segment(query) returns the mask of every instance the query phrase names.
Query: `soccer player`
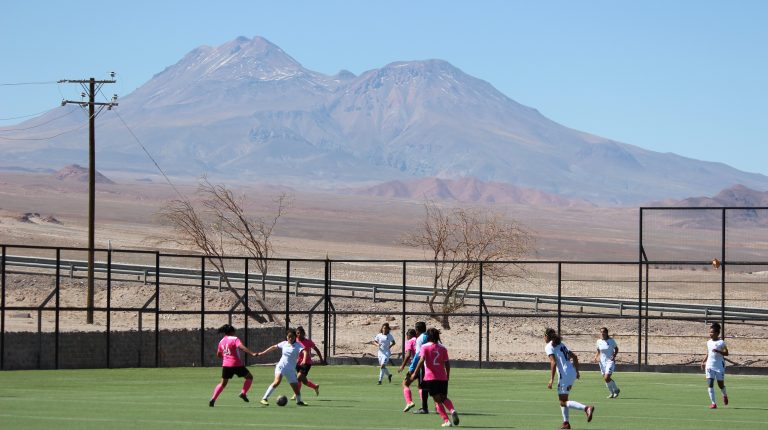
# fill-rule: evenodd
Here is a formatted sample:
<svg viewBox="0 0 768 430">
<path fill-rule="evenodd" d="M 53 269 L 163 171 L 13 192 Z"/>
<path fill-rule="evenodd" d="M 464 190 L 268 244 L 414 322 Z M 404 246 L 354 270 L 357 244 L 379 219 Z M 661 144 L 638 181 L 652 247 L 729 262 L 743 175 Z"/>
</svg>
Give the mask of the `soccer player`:
<svg viewBox="0 0 768 430">
<path fill-rule="evenodd" d="M 578 402 L 569 400 L 569 394 L 576 379 L 580 379 L 580 374 L 578 368 L 579 364 L 577 356 L 567 348 L 555 330 L 548 327 L 545 331 L 545 350 L 550 362 L 550 378 L 546 388 L 551 389 L 553 384 L 555 372 L 557 371 L 559 379 L 557 387 L 563 422 L 561 429 L 570 429 L 569 418 L 569 409 L 581 410 L 585 412 L 588 422 L 591 422 L 594 410 L 594 406 L 588 406 Z"/>
<path fill-rule="evenodd" d="M 398 369 L 398 373 L 402 372 L 406 364 L 412 359 L 415 354 L 415 345 L 417 333 L 415 329 L 411 328 L 406 333 L 406 338 L 407 338 L 404 349 L 404 356 L 401 364 Z M 412 380 L 407 373 L 402 384 L 404 397 L 406 404 L 402 412 L 407 412 L 415 406 L 412 399 L 412 395 L 410 387 Z"/>
<path fill-rule="evenodd" d="M 297 337 L 297 342 L 301 344 L 305 351 L 307 351 L 306 355 L 300 355 L 298 360 L 296 369 L 299 382 L 299 389 L 303 384 L 314 390 L 319 397 L 319 385 L 312 382 L 307 376 L 312 366 L 312 349 L 314 349 L 319 359 L 320 363 L 324 362 L 320 351 L 312 340 L 306 337 L 306 332 L 302 326 L 298 326 L 296 329 Z M 306 356 L 306 361 L 301 360 Z"/>
<path fill-rule="evenodd" d="M 420 321 L 415 324 L 415 327 L 417 334 L 415 345 L 415 354 L 409 368 L 409 375 L 408 377 L 411 382 L 416 378 L 418 378 L 418 386 L 422 405 L 420 409 L 416 410 L 414 414 L 429 414 L 428 405 L 428 392 L 423 389 L 423 380 L 424 372 L 423 368 L 416 372 L 416 366 L 419 360 L 420 347 L 427 342 L 426 327 L 426 322 Z"/>
<path fill-rule="evenodd" d="M 293 390 L 295 395 L 296 404 L 299 406 L 306 406 L 301 398 L 297 375 L 296 371 L 297 361 L 300 354 L 305 355 L 309 352 L 304 349 L 301 343 L 297 342 L 297 334 L 295 329 L 288 329 L 286 336 L 286 340 L 271 346 L 265 350 L 256 354 L 258 356 L 266 354 L 277 349 L 281 349 L 282 355 L 275 368 L 275 377 L 274 381 L 267 389 L 260 402 L 262 405 L 269 406 L 268 398 L 280 384 L 283 376 L 287 379 Z M 304 356 L 303 361 L 308 360 Z"/>
<path fill-rule="evenodd" d="M 252 384 L 253 380 L 252 374 L 246 368 L 240 356 L 240 351 L 253 355 L 256 354 L 242 344 L 239 338 L 235 336 L 236 329 L 228 324 L 224 324 L 218 331 L 224 334 L 217 347 L 217 356 L 222 358 L 222 378 L 219 384 L 217 385 L 209 402 L 209 407 L 214 407 L 215 402 L 230 380 L 235 375 L 246 378 L 239 396 L 244 402 L 249 402 L 247 393 Z"/>
<path fill-rule="evenodd" d="M 424 368 L 424 378 L 423 385 L 424 389 L 432 397 L 435 402 L 435 408 L 443 420 L 442 427 L 452 427 L 459 424 L 459 419 L 458 414 L 451 401 L 447 396 L 448 392 L 448 384 L 450 372 L 450 364 L 447 350 L 440 342 L 440 331 L 434 327 L 427 330 L 427 342 L 421 346 L 420 355 L 416 368 L 418 370 Z M 449 420 L 446 408 L 450 411 L 451 417 Z"/>
<path fill-rule="evenodd" d="M 378 360 L 380 367 L 378 382 L 378 385 L 381 385 L 384 375 L 386 374 L 390 383 L 392 379 L 392 375 L 386 367 L 386 366 L 390 359 L 391 353 L 391 347 L 395 345 L 395 341 L 394 338 L 390 332 L 390 327 L 388 323 L 385 323 L 381 326 L 380 333 L 376 335 L 371 343 L 374 345 L 378 346 Z"/>
<path fill-rule="evenodd" d="M 724 381 L 725 368 L 724 357 L 729 355 L 728 349 L 724 340 L 719 339 L 721 330 L 720 324 L 716 322 L 709 327 L 709 334 L 710 340 L 707 341 L 707 354 L 701 363 L 701 368 L 705 370 L 705 374 L 708 382 L 708 392 L 711 403 L 709 407 L 711 409 L 717 408 L 713 384 L 716 379 L 723 396 L 723 404 L 728 405 L 729 401 Z"/>
<path fill-rule="evenodd" d="M 620 391 L 612 377 L 615 370 L 615 359 L 619 349 L 614 339 L 610 337 L 607 327 L 601 327 L 600 332 L 601 338 L 596 341 L 596 352 L 594 360 L 599 363 L 602 376 L 609 391 L 609 398 L 618 398 Z"/>
</svg>

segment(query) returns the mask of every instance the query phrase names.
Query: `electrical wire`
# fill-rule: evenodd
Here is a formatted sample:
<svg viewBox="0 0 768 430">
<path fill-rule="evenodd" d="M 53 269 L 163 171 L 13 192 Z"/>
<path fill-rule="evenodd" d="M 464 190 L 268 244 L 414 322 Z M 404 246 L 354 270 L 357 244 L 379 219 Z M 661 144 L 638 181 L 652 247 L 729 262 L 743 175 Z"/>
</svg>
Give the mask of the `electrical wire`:
<svg viewBox="0 0 768 430">
<path fill-rule="evenodd" d="M 8 129 L 2 129 L 1 128 L 0 133 L 12 131 L 20 131 L 27 130 L 42 126 L 50 123 L 56 120 L 67 116 L 72 114 L 73 113 L 77 111 L 73 109 L 63 115 L 58 116 L 47 121 L 36 125 L 24 128 Z M 48 111 L 43 111 L 46 112 Z"/>
<path fill-rule="evenodd" d="M 56 81 L 43 81 L 41 82 L 29 82 L 7 83 L 0 83 L 0 86 L 12 86 L 31 85 L 40 85 L 55 84 L 58 82 Z"/>
<path fill-rule="evenodd" d="M 14 138 L 0 135 L 0 140 L 19 141 L 38 141 L 49 140 L 60 136 L 69 133 L 79 130 L 83 128 L 89 124 L 86 122 L 80 126 L 51 136 L 35 138 Z M 91 117 L 87 118 L 90 122 Z M 96 116 L 96 112 L 93 116 L 94 117 Z"/>
<path fill-rule="evenodd" d="M 32 114 L 14 117 L 2 118 L 0 118 L 0 121 L 7 121 L 32 117 L 41 115 L 49 111 L 50 110 L 46 110 Z"/>
</svg>

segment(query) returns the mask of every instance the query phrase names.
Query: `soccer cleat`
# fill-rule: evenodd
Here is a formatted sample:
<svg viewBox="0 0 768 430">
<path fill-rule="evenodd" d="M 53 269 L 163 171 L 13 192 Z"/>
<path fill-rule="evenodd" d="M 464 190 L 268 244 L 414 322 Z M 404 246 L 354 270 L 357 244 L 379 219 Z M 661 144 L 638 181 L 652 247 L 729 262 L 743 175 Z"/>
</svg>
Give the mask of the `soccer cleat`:
<svg viewBox="0 0 768 430">
<path fill-rule="evenodd" d="M 377 385 L 381 385 L 382 383 L 382 382 L 380 379 L 377 383 Z"/>
<path fill-rule="evenodd" d="M 209 407 L 214 407 L 215 403 L 215 400 L 210 400 L 209 403 Z"/>
<path fill-rule="evenodd" d="M 450 413 L 452 421 L 452 422 L 455 426 L 459 426 L 459 420 L 460 422 L 458 414 L 456 410 L 452 410 Z"/>
<path fill-rule="evenodd" d="M 315 385 L 317 386 L 314 389 L 314 390 L 316 394 L 316 396 L 319 396 L 319 385 Z"/>
<path fill-rule="evenodd" d="M 594 408 L 595 410 L 594 406 L 587 406 L 585 410 L 585 413 L 587 418 L 587 422 L 591 422 L 593 416 Z"/>
<path fill-rule="evenodd" d="M 723 401 L 724 405 L 726 405 L 727 406 L 729 402 L 728 396 L 726 395 L 727 396 L 723 396 Z"/>
<path fill-rule="evenodd" d="M 296 404 L 298 406 L 307 406 L 307 404 L 302 401 L 297 401 Z"/>
<path fill-rule="evenodd" d="M 407 404 L 403 410 L 404 413 L 407 412 L 414 407 L 415 407 L 415 403 L 411 402 Z"/>
<path fill-rule="evenodd" d="M 265 399 L 261 399 L 260 401 L 260 405 L 261 404 L 265 406 L 269 406 L 269 402 Z"/>
<path fill-rule="evenodd" d="M 710 403 L 709 409 L 716 409 L 717 407 L 718 406 L 714 403 L 712 403 L 711 405 Z"/>
<path fill-rule="evenodd" d="M 390 384 L 392 381 L 392 374 L 388 374 L 388 380 Z"/>
<path fill-rule="evenodd" d="M 426 410 L 422 408 L 419 409 L 413 412 L 415 414 L 427 414 L 429 413 L 428 410 Z"/>
<path fill-rule="evenodd" d="M 245 402 L 249 402 L 249 400 L 246 394 L 244 393 L 242 393 L 238 396 Z"/>
<path fill-rule="evenodd" d="M 295 392 L 291 397 L 290 400 L 295 400 L 296 398 Z"/>
<path fill-rule="evenodd" d="M 561 429 L 571 429 L 571 427 L 568 421 L 564 421 L 560 428 Z"/>
<path fill-rule="evenodd" d="M 446 421 L 440 426 L 443 427 L 453 427 L 453 425 L 450 421 Z"/>
<path fill-rule="evenodd" d="M 610 399 L 616 398 L 614 397 L 616 396 L 615 393 L 611 393 L 610 395 L 605 398 Z"/>
<path fill-rule="evenodd" d="M 619 397 L 620 391 L 621 390 L 617 388 L 615 393 L 614 394 L 614 398 L 615 398 Z"/>
</svg>

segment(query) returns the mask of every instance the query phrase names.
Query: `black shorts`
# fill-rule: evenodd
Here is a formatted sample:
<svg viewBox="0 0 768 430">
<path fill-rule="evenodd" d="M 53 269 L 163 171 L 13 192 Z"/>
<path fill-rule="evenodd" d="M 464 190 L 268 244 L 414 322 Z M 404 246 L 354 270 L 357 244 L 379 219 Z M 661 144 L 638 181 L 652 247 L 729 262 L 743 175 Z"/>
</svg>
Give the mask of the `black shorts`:
<svg viewBox="0 0 768 430">
<path fill-rule="evenodd" d="M 235 374 L 239 377 L 243 377 L 247 376 L 250 372 L 243 366 L 238 367 L 222 367 L 222 379 L 231 379 Z"/>
<path fill-rule="evenodd" d="M 442 380 L 432 380 L 428 381 L 422 381 L 422 388 L 428 392 L 430 396 L 441 395 L 447 396 L 448 392 L 448 381 Z"/>
<path fill-rule="evenodd" d="M 302 364 L 296 366 L 296 371 L 297 373 L 301 373 L 306 376 L 309 372 L 312 366 L 312 364 Z"/>
</svg>

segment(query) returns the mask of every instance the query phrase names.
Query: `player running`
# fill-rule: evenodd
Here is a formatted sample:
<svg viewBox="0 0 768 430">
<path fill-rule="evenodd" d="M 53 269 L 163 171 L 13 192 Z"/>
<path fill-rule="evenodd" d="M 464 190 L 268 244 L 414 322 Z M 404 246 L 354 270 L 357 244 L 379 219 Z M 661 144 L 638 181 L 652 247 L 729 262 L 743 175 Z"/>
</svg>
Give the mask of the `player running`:
<svg viewBox="0 0 768 430">
<path fill-rule="evenodd" d="M 281 349 L 282 355 L 275 368 L 275 377 L 274 381 L 267 389 L 260 402 L 262 405 L 269 406 L 268 398 L 280 384 L 283 376 L 287 379 L 293 390 L 295 395 L 296 404 L 299 406 L 306 406 L 301 397 L 296 370 L 297 362 L 299 355 L 305 355 L 309 352 L 304 349 L 301 343 L 297 342 L 297 334 L 295 329 L 288 329 L 286 336 L 286 340 L 271 346 L 265 350 L 256 354 L 258 356 L 266 354 L 277 349 Z M 306 357 L 302 360 L 306 361 Z"/>
<path fill-rule="evenodd" d="M 256 354 L 242 344 L 239 338 L 235 336 L 236 329 L 228 324 L 224 324 L 218 331 L 224 334 L 217 347 L 217 357 L 222 358 L 222 378 L 219 384 L 215 388 L 212 396 L 209 402 L 209 407 L 214 407 L 215 402 L 230 380 L 235 375 L 246 378 L 239 396 L 244 402 L 249 402 L 247 393 L 251 386 L 253 381 L 252 375 L 246 367 L 240 356 L 240 351 L 253 355 Z"/>
<path fill-rule="evenodd" d="M 406 333 L 406 339 L 404 350 L 404 356 L 401 364 L 398 369 L 398 373 L 402 372 L 405 366 L 415 355 L 415 345 L 417 334 L 416 329 L 409 329 Z M 407 373 L 402 384 L 404 397 L 406 404 L 402 412 L 407 412 L 415 406 L 412 399 L 412 395 L 410 387 L 412 380 Z"/>
<path fill-rule="evenodd" d="M 307 386 L 315 391 L 316 395 L 319 395 L 319 385 L 312 382 L 307 376 L 312 366 L 312 349 L 314 349 L 317 354 L 320 364 L 324 363 L 321 352 L 320 351 L 312 340 L 306 337 L 306 332 L 302 326 L 298 326 L 296 329 L 297 337 L 297 342 L 301 344 L 305 351 L 307 351 L 306 355 L 303 354 L 299 356 L 296 368 L 299 387 L 301 389 L 302 384 Z M 302 361 L 304 357 L 306 357 L 306 361 Z M 294 399 L 295 395 L 291 398 Z"/>
<path fill-rule="evenodd" d="M 435 402 L 435 408 L 443 420 L 442 427 L 452 427 L 459 424 L 459 419 L 458 414 L 451 401 L 447 396 L 448 392 L 448 384 L 450 372 L 450 364 L 447 350 L 440 342 L 440 331 L 434 327 L 427 330 L 427 342 L 421 346 L 419 360 L 416 366 L 416 370 L 424 369 L 424 377 L 423 386 L 425 391 L 432 397 Z M 449 420 L 446 408 L 450 411 L 451 417 Z"/>
<path fill-rule="evenodd" d="M 378 385 L 381 385 L 384 375 L 386 374 L 390 383 L 392 379 L 392 375 L 386 367 L 386 366 L 390 359 L 391 353 L 391 347 L 395 345 L 395 341 L 394 338 L 390 332 L 390 327 L 388 323 L 385 323 L 381 326 L 380 333 L 375 336 L 371 344 L 378 346 L 378 360 L 380 367 L 378 382 Z"/>
<path fill-rule="evenodd" d="M 609 391 L 609 398 L 618 398 L 620 391 L 612 377 L 615 370 L 615 359 L 619 349 L 614 339 L 609 336 L 607 327 L 600 327 L 601 338 L 596 341 L 596 352 L 594 360 L 599 363 L 602 376 Z"/>
<path fill-rule="evenodd" d="M 551 389 L 554 381 L 555 372 L 557 371 L 559 377 L 557 386 L 562 415 L 564 420 L 561 429 L 570 429 L 569 418 L 569 409 L 584 410 L 588 422 L 591 422 L 594 410 L 594 406 L 588 406 L 578 402 L 569 400 L 569 393 L 576 379 L 580 379 L 580 374 L 578 368 L 579 364 L 577 356 L 567 348 L 555 330 L 548 327 L 545 331 L 545 350 L 550 362 L 550 378 L 546 388 Z"/>
<path fill-rule="evenodd" d="M 728 349 L 724 340 L 719 340 L 721 329 L 720 323 L 715 322 L 710 326 L 709 333 L 710 340 L 707 341 L 707 354 L 701 363 L 701 367 L 705 372 L 708 383 L 708 392 L 711 403 L 709 409 L 717 409 L 714 390 L 714 380 L 716 380 L 723 396 L 723 401 L 724 405 L 728 405 L 729 401 L 724 382 L 725 368 L 724 357 L 729 355 Z"/>
<path fill-rule="evenodd" d="M 420 349 L 423 344 L 427 342 L 426 327 L 426 322 L 420 321 L 415 324 L 415 327 L 417 334 L 415 345 L 415 354 L 409 368 L 409 385 L 414 379 L 418 378 L 418 386 L 422 405 L 420 409 L 416 410 L 414 414 L 429 414 L 428 405 L 428 392 L 423 389 L 423 384 L 424 368 L 420 369 L 415 373 L 416 367 L 419 360 Z"/>
</svg>

